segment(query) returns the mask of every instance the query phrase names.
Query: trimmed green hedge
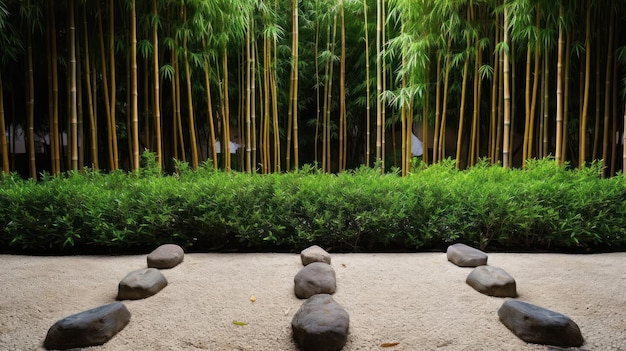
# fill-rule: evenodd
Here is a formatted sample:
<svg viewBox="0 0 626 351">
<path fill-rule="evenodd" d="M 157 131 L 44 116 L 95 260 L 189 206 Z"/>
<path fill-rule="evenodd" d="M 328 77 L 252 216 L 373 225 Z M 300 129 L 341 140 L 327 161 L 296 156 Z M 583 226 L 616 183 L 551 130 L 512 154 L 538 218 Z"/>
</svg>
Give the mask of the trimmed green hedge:
<svg viewBox="0 0 626 351">
<path fill-rule="evenodd" d="M 180 162 L 178 174 L 163 176 L 152 166 L 133 173 L 115 172 L 108 174 L 91 171 L 44 178 L 41 182 L 25 181 L 14 175 L 4 176 L 0 185 L 0 251 L 47 253 L 137 252 L 164 243 L 177 243 L 189 251 L 241 250 L 246 251 L 297 251 L 311 244 L 317 244 L 335 251 L 439 250 L 454 242 L 462 242 L 488 250 L 529 251 L 543 250 L 572 251 L 623 250 L 626 246 L 626 178 L 622 175 L 600 180 L 598 165 L 577 171 L 555 166 L 552 160 L 530 161 L 527 170 L 511 170 L 482 163 L 466 171 L 456 171 L 450 161 L 422 169 L 417 165 L 410 176 L 402 178 L 395 173 L 382 175 L 376 170 L 364 168 L 335 175 L 321 173 L 310 165 L 299 171 L 283 174 L 260 175 L 215 171 L 205 166 L 193 172 Z"/>
</svg>

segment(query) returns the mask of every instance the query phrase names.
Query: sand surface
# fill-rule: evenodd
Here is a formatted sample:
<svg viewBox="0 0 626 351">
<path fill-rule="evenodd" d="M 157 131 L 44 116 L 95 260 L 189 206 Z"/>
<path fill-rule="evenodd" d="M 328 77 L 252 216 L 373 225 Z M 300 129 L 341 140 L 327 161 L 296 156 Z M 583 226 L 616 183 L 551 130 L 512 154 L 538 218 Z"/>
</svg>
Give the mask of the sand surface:
<svg viewBox="0 0 626 351">
<path fill-rule="evenodd" d="M 296 298 L 293 291 L 293 278 L 302 266 L 298 254 L 186 254 L 183 264 L 163 272 L 170 284 L 156 295 L 143 300 L 124 301 L 132 315 L 130 324 L 106 344 L 83 350 L 279 350 L 296 351 L 291 334 L 291 319 L 303 301 Z M 332 264 L 336 272 L 338 289 L 333 298 L 350 314 L 350 333 L 345 350 L 556 350 L 545 346 L 528 344 L 519 339 L 498 320 L 497 311 L 505 299 L 482 295 L 464 282 L 472 268 L 460 268 L 447 261 L 445 253 L 405 253 L 401 254 L 332 254 Z M 49 328 L 58 320 L 72 314 L 115 301 L 118 283 L 131 271 L 146 267 L 146 256 L 95 256 L 43 257 L 0 255 L 0 350 L 39 350 Z M 579 326 L 586 341 L 581 350 L 626 350 L 626 253 L 582 255 L 490 253 L 489 264 L 504 269 L 517 280 L 518 299 L 569 315 Z M 397 346 L 382 349 L 381 344 L 397 342 Z M 249 323 L 244 326 L 234 325 L 233 321 Z"/>
</svg>

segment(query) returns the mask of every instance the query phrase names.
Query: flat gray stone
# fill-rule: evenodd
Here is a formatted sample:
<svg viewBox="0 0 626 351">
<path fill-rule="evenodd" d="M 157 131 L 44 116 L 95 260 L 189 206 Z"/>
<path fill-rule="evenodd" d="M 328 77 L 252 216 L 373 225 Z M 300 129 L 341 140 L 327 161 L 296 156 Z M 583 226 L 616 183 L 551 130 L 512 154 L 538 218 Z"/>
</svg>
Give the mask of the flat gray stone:
<svg viewBox="0 0 626 351">
<path fill-rule="evenodd" d="M 447 249 L 447 259 L 451 262 L 460 267 L 475 267 L 485 265 L 487 264 L 488 255 L 482 251 L 461 243 L 450 245 Z"/>
<path fill-rule="evenodd" d="M 66 350 L 69 349 L 101 345 L 107 342 L 126 326 L 130 320 L 131 314 L 123 303 L 119 302 L 101 306 L 66 317 L 58 321 L 49 329 L 43 345 L 48 349 Z"/>
<path fill-rule="evenodd" d="M 500 268 L 491 266 L 478 266 L 466 277 L 466 283 L 471 286 L 477 291 L 486 295 L 498 297 L 517 297 L 516 286 L 516 282 L 514 278 L 509 275 L 506 271 Z"/>
<path fill-rule="evenodd" d="M 501 322 L 517 336 L 525 342 L 563 347 L 579 347 L 585 342 L 577 324 L 568 317 L 562 314 L 537 306 L 517 300 L 507 300 L 497 312 Z"/>
<path fill-rule="evenodd" d="M 313 245 L 303 250 L 300 255 L 302 263 L 305 266 L 311 263 L 316 262 L 321 262 L 331 264 L 331 257 L 329 253 L 317 245 Z"/>
<path fill-rule="evenodd" d="M 292 330 L 294 339 L 302 351 L 330 351 L 341 350 L 346 342 L 349 329 L 349 316 L 342 306 L 337 303 L 329 294 L 317 294 L 305 301 L 292 319 Z"/>
<path fill-rule="evenodd" d="M 117 300 L 131 300 L 142 299 L 154 295 L 164 288 L 168 284 L 167 280 L 159 270 L 155 268 L 146 268 L 131 272 L 119 283 Z"/>
<path fill-rule="evenodd" d="M 184 250 L 180 246 L 173 244 L 166 244 L 160 246 L 150 253 L 147 257 L 147 266 L 150 268 L 167 269 L 172 268 L 179 264 L 183 261 L 184 257 Z"/>
<path fill-rule="evenodd" d="M 294 279 L 295 286 L 294 290 L 297 297 L 302 299 L 306 299 L 316 294 L 333 294 L 336 290 L 336 278 L 335 271 L 330 264 L 319 262 L 313 262 L 302 268 L 296 275 Z"/>
</svg>

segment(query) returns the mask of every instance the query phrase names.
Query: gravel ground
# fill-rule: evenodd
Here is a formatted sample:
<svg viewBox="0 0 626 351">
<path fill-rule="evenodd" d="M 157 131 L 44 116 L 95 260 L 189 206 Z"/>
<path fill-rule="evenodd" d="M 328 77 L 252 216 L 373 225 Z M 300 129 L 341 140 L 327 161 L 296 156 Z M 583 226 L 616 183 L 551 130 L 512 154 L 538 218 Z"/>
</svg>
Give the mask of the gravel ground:
<svg viewBox="0 0 626 351">
<path fill-rule="evenodd" d="M 302 302 L 293 293 L 293 278 L 302 266 L 298 254 L 237 254 L 186 254 L 183 264 L 163 272 L 170 284 L 156 295 L 143 300 L 124 302 L 132 314 L 130 323 L 108 343 L 84 350 L 298 350 L 292 340 L 290 321 Z M 505 299 L 481 295 L 464 282 L 472 268 L 460 268 L 448 262 L 445 253 L 361 254 L 331 254 L 338 285 L 334 298 L 350 314 L 350 333 L 344 350 L 551 350 L 559 349 L 522 342 L 499 321 L 497 311 Z M 45 257 L 0 255 L 0 350 L 39 350 L 49 328 L 58 320 L 72 314 L 115 301 L 118 283 L 130 271 L 146 267 L 146 255 Z M 586 343 L 579 350 L 626 350 L 626 253 L 591 254 L 587 255 L 490 253 L 489 264 L 504 269 L 517 280 L 518 299 L 567 315 L 579 325 Z M 382 348 L 383 343 L 398 343 L 394 347 Z M 244 322 L 248 325 L 235 325 L 232 321 Z"/>
</svg>

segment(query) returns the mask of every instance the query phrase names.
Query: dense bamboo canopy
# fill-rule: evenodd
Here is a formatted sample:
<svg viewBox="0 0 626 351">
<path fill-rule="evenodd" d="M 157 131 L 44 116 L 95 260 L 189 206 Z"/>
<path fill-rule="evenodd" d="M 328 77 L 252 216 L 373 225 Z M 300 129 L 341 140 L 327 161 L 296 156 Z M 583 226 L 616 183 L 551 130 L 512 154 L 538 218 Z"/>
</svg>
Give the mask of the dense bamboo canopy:
<svg viewBox="0 0 626 351">
<path fill-rule="evenodd" d="M 387 170 L 396 166 L 406 175 L 414 161 L 415 135 L 423 143 L 425 164 L 453 157 L 458 168 L 469 167 L 482 158 L 509 167 L 524 167 L 526 159 L 550 157 L 577 167 L 599 160 L 607 177 L 623 170 L 626 163 L 625 135 L 626 1 L 572 0 L 568 1 L 512 0 L 269 0 L 86 1 L 0 0 L 0 130 L 0 153 L 3 173 L 14 172 L 34 178 L 45 172 L 53 174 L 86 167 L 107 170 L 140 168 L 140 154 L 146 150 L 155 153 L 157 163 L 170 172 L 182 161 L 194 168 L 204 163 L 209 167 L 264 173 L 288 170 L 316 162 L 323 171 L 335 172 L 365 164 Z"/>
</svg>

